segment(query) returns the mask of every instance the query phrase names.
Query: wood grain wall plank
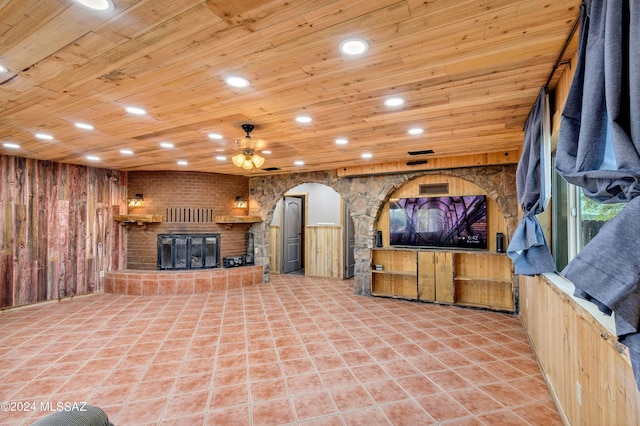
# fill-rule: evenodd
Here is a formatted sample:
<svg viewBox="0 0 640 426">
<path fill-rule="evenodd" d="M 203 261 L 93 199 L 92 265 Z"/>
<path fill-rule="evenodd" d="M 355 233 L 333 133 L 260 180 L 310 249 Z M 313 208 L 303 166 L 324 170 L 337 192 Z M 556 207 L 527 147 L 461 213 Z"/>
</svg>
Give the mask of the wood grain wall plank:
<svg viewBox="0 0 640 426">
<path fill-rule="evenodd" d="M 113 215 L 119 213 L 126 198 L 126 187 L 121 185 L 120 181 L 126 183 L 125 172 L 7 156 L 0 156 L 0 201 L 2 205 L 0 212 L 1 251 L 0 266 L 0 309 L 101 290 L 102 286 L 99 272 L 121 268 L 120 260 L 124 257 L 123 236 L 119 226 L 113 226 Z"/>
</svg>

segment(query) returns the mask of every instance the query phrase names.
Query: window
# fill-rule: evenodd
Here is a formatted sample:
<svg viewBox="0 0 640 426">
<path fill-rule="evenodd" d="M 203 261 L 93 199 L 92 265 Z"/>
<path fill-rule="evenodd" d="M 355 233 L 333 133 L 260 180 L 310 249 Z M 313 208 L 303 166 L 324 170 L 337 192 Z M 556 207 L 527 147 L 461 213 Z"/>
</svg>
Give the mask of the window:
<svg viewBox="0 0 640 426">
<path fill-rule="evenodd" d="M 598 232 L 605 223 L 616 216 L 627 203 L 603 204 L 597 203 L 586 197 L 581 189 L 579 189 L 579 225 L 580 229 L 579 250 L 585 246 Z"/>
<path fill-rule="evenodd" d="M 581 188 L 567 183 L 558 173 L 554 171 L 553 178 L 553 186 L 552 209 L 553 210 L 551 248 L 558 270 L 561 271 L 591 239 L 593 239 L 603 225 L 618 214 L 627 203 L 605 204 L 599 204 L 585 196 Z"/>
</svg>

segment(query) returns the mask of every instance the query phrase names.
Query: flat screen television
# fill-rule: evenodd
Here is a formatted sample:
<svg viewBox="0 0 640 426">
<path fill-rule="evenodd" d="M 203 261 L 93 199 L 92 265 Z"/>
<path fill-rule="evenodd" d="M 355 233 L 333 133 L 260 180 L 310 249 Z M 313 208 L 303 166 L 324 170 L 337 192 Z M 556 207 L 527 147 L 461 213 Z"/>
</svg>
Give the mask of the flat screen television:
<svg viewBox="0 0 640 426">
<path fill-rule="evenodd" d="M 426 247 L 458 248 L 463 249 L 487 249 L 487 207 L 485 195 L 474 195 L 470 196 L 444 196 L 394 199 L 390 200 L 390 245 L 395 246 Z"/>
</svg>

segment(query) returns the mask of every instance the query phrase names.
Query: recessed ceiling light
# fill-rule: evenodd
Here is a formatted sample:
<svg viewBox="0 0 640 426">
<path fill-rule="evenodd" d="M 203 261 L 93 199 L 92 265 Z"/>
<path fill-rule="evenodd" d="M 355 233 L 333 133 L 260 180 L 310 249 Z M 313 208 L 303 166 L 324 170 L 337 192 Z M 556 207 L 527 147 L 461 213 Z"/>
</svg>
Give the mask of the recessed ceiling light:
<svg viewBox="0 0 640 426">
<path fill-rule="evenodd" d="M 305 115 L 301 115 L 299 116 L 298 116 L 294 119 L 299 123 L 308 123 L 312 122 L 312 118 L 309 116 Z"/>
<path fill-rule="evenodd" d="M 34 136 L 39 139 L 44 140 L 52 140 L 54 139 L 52 135 L 44 133 L 35 133 Z"/>
<path fill-rule="evenodd" d="M 100 161 L 100 157 L 95 156 L 91 155 L 86 156 L 87 160 L 92 161 Z"/>
<path fill-rule="evenodd" d="M 355 38 L 351 38 L 343 41 L 340 45 L 340 50 L 344 53 L 348 55 L 360 55 L 366 52 L 369 47 L 368 43 L 364 40 Z"/>
<path fill-rule="evenodd" d="M 387 106 L 392 106 L 390 107 L 396 106 L 404 105 L 405 101 L 403 98 L 398 97 L 393 97 L 385 100 L 384 103 Z"/>
<path fill-rule="evenodd" d="M 169 142 L 161 142 L 160 145 L 163 148 L 173 148 L 174 146 L 175 145 Z"/>
<path fill-rule="evenodd" d="M 219 140 L 223 139 L 223 136 L 221 134 L 213 133 L 209 133 L 208 136 L 211 139 L 215 140 Z"/>
<path fill-rule="evenodd" d="M 425 131 L 421 128 L 412 128 L 408 130 L 408 133 L 411 135 L 418 135 L 423 133 Z"/>
<path fill-rule="evenodd" d="M 111 11 L 115 8 L 111 0 L 74 0 L 81 5 L 94 10 L 105 12 Z"/>
<path fill-rule="evenodd" d="M 372 154 L 370 153 L 364 153 L 360 156 L 365 159 L 369 159 L 372 158 Z"/>
<path fill-rule="evenodd" d="M 133 153 L 134 152 L 130 149 L 120 149 L 120 153 L 126 155 L 132 155 Z"/>
<path fill-rule="evenodd" d="M 8 70 L 5 66 L 1 65 L 0 66 L 0 73 L 4 73 L 8 72 Z"/>
<path fill-rule="evenodd" d="M 348 144 L 348 140 L 344 138 L 339 138 L 335 140 L 335 143 L 338 145 L 344 145 Z"/>
<path fill-rule="evenodd" d="M 93 126 L 87 123 L 77 122 L 78 123 L 74 123 L 75 127 L 86 130 L 93 130 L 94 128 Z"/>
<path fill-rule="evenodd" d="M 178 160 L 177 163 L 179 165 L 188 165 L 188 162 L 185 160 Z"/>
<path fill-rule="evenodd" d="M 304 161 L 300 160 L 296 160 L 295 162 L 294 160 L 294 164 L 297 166 L 302 166 L 304 165 Z"/>
<path fill-rule="evenodd" d="M 224 79 L 224 80 L 227 85 L 234 87 L 242 88 L 250 86 L 250 82 L 246 79 L 242 77 L 236 76 L 229 76 Z"/>
<path fill-rule="evenodd" d="M 219 161 L 223 161 L 227 160 L 227 157 L 222 155 L 219 155 L 214 158 Z"/>
<path fill-rule="evenodd" d="M 3 145 L 4 147 L 12 149 L 16 149 L 20 148 L 20 145 L 15 143 L 7 142 L 3 143 Z"/>
<path fill-rule="evenodd" d="M 144 115 L 148 113 L 143 109 L 138 107 L 131 106 L 127 106 L 129 107 L 125 107 L 125 111 L 131 114 L 136 115 Z"/>
</svg>

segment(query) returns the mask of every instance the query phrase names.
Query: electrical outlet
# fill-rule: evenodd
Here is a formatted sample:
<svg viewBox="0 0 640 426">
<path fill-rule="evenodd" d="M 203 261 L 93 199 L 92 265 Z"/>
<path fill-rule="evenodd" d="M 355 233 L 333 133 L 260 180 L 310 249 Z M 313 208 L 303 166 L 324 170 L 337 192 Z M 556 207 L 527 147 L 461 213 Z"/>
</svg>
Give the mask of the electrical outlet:
<svg viewBox="0 0 640 426">
<path fill-rule="evenodd" d="M 576 396 L 579 407 L 580 406 L 582 405 L 582 388 L 580 383 L 578 382 L 576 382 Z"/>
<path fill-rule="evenodd" d="M 104 277 L 104 271 L 102 270 L 100 271 L 99 272 L 99 277 L 102 278 Z"/>
</svg>

